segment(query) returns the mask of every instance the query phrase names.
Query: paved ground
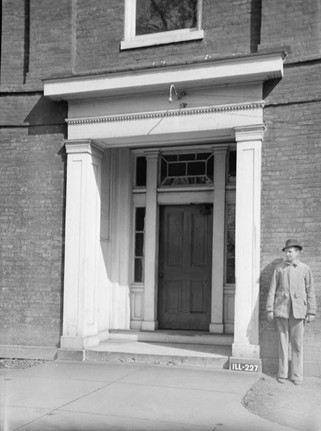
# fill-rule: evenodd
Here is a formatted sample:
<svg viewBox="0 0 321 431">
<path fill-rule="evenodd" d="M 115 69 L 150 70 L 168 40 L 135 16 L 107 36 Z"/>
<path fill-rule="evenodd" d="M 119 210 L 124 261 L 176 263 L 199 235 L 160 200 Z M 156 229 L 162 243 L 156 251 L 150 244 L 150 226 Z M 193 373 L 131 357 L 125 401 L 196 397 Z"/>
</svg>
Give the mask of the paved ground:
<svg viewBox="0 0 321 431">
<path fill-rule="evenodd" d="M 230 371 L 174 367 L 82 362 L 49 362 L 38 366 L 20 370 L 8 369 L 0 369 L 0 431 L 24 430 L 33 431 L 55 430 L 60 431 L 118 431 L 122 430 L 151 431 L 157 430 L 182 431 L 284 431 L 292 429 L 278 425 L 249 412 L 242 404 L 243 397 L 258 379 L 258 375 Z"/>
</svg>

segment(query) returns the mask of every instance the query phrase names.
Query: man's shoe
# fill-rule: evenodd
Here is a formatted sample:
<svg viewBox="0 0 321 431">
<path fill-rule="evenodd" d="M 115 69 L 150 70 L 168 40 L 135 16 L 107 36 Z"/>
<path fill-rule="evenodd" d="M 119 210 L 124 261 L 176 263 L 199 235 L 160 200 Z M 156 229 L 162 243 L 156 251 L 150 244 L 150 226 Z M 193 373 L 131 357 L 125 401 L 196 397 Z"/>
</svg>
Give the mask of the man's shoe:
<svg viewBox="0 0 321 431">
<path fill-rule="evenodd" d="M 277 381 L 282 384 L 286 382 L 285 381 L 286 379 L 282 377 L 277 377 Z"/>
<path fill-rule="evenodd" d="M 293 380 L 293 384 L 296 385 L 302 385 L 302 380 Z"/>
</svg>

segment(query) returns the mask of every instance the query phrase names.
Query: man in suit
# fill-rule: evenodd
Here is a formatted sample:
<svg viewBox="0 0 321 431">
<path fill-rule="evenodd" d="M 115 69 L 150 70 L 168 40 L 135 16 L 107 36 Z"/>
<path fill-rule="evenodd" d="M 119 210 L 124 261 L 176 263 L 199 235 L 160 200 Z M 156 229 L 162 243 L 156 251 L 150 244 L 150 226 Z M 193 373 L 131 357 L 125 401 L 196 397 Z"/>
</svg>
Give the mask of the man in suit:
<svg viewBox="0 0 321 431">
<path fill-rule="evenodd" d="M 279 366 L 277 380 L 283 384 L 288 377 L 288 350 L 290 341 L 292 354 L 290 379 L 297 385 L 302 384 L 303 376 L 303 338 L 305 322 L 311 322 L 314 320 L 316 311 L 316 303 L 313 278 L 311 270 L 308 265 L 301 262 L 299 258 L 302 247 L 298 241 L 294 239 L 289 239 L 282 250 L 285 254 L 285 258 L 283 262 L 276 266 L 272 279 L 267 299 L 267 304 L 266 308 L 268 321 L 272 321 L 275 317 L 278 334 Z"/>
</svg>

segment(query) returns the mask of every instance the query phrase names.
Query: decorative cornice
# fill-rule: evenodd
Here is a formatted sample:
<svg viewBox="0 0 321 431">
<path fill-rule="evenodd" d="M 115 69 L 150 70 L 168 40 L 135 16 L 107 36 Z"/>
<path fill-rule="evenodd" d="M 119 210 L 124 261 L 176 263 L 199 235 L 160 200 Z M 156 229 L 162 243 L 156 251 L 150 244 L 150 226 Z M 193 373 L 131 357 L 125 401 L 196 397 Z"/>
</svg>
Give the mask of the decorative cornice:
<svg viewBox="0 0 321 431">
<path fill-rule="evenodd" d="M 71 118 L 65 119 L 69 126 L 75 126 L 93 124 L 116 122 L 144 120 L 156 119 L 170 117 L 188 116 L 218 113 L 222 113 L 249 110 L 263 109 L 264 105 L 264 101 L 260 101 L 258 102 L 254 102 L 242 104 L 209 106 L 208 107 L 188 108 L 172 110 L 149 112 L 125 114 L 119 114 L 115 115 L 94 117 L 78 118 Z"/>
<path fill-rule="evenodd" d="M 44 81 L 44 95 L 55 100 L 64 100 L 68 101 L 112 97 L 135 95 L 142 99 L 147 94 L 158 92 L 167 92 L 172 82 L 180 87 L 190 90 L 194 88 L 219 86 L 231 84 L 242 85 L 255 82 L 259 83 L 272 79 L 282 79 L 283 73 L 284 51 L 260 54 L 252 54 L 238 57 L 238 56 L 214 60 L 208 59 L 206 55 L 202 61 L 198 61 L 192 64 L 179 64 L 168 66 L 164 66 L 114 72 L 84 76 L 74 76 L 67 78 L 53 79 Z"/>
</svg>

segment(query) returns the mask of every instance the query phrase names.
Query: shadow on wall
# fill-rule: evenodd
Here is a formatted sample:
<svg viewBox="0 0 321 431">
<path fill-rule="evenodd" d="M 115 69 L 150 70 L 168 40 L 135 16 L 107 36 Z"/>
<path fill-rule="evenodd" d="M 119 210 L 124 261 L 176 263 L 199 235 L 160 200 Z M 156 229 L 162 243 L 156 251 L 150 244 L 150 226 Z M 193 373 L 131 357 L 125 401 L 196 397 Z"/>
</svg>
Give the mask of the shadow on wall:
<svg viewBox="0 0 321 431">
<path fill-rule="evenodd" d="M 109 329 L 130 329 L 130 280 L 131 234 L 133 215 L 131 206 L 132 190 L 132 152 L 127 148 L 105 149 L 102 165 L 101 190 L 101 212 L 100 241 L 102 257 L 99 280 L 98 293 L 100 298 L 98 306 L 99 312 L 99 328 L 103 331 Z M 109 304 L 108 310 L 104 304 Z"/>
<path fill-rule="evenodd" d="M 259 331 L 263 371 L 269 373 L 275 373 L 277 369 L 278 348 L 277 343 L 277 335 L 275 321 L 271 322 L 271 323 L 267 321 L 265 310 L 267 297 L 271 281 L 275 267 L 283 261 L 282 257 L 273 261 L 262 270 L 260 278 L 260 322 Z"/>
<path fill-rule="evenodd" d="M 261 20 L 262 14 L 262 0 L 251 0 L 250 24 L 251 50 L 252 53 L 258 52 L 258 48 L 261 42 L 261 24 L 262 18 Z"/>
<path fill-rule="evenodd" d="M 33 107 L 24 121 L 24 122 L 29 124 L 28 131 L 28 135 L 32 136 L 36 135 L 53 134 L 63 134 L 65 139 L 67 136 L 67 126 L 65 120 L 67 116 L 68 106 L 66 102 L 56 102 L 41 95 L 39 99 Z"/>
</svg>

